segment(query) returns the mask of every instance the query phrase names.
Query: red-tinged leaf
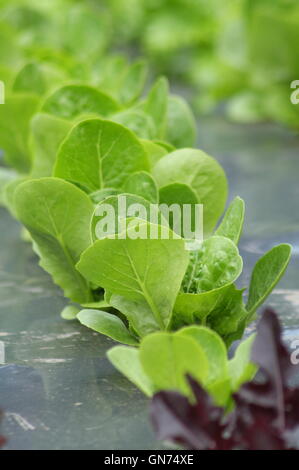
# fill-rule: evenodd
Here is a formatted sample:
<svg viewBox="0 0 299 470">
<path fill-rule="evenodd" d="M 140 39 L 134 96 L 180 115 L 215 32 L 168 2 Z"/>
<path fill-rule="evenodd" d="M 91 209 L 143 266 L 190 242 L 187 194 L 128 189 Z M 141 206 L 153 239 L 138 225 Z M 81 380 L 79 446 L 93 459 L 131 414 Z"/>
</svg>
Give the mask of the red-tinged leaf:
<svg viewBox="0 0 299 470">
<path fill-rule="evenodd" d="M 272 406 L 276 408 L 278 425 L 283 428 L 285 424 L 284 419 L 284 394 L 283 390 L 285 386 L 293 368 L 290 361 L 290 356 L 288 351 L 281 339 L 281 327 L 278 319 L 274 311 L 270 309 L 266 309 L 263 314 L 258 326 L 256 339 L 253 344 L 251 360 L 255 363 L 260 366 L 262 373 L 265 374 L 267 381 L 266 385 L 259 391 L 264 393 L 259 393 L 259 401 L 263 397 L 268 403 L 263 405 L 268 407 Z"/>
<path fill-rule="evenodd" d="M 236 420 L 234 433 L 245 448 L 264 449 L 289 449 L 289 442 L 299 425 L 299 389 L 293 389 L 288 386 L 288 380 L 294 373 L 298 373 L 299 368 L 292 365 L 288 351 L 281 340 L 281 328 L 277 317 L 274 311 L 267 309 L 264 313 L 258 325 L 256 338 L 252 350 L 252 361 L 259 365 L 261 374 L 252 382 L 243 385 L 234 397 L 236 404 L 235 414 Z"/>
<path fill-rule="evenodd" d="M 266 372 L 273 383 L 281 385 L 281 381 L 285 384 L 289 376 L 291 375 L 292 367 L 289 353 L 282 341 L 282 332 L 280 323 L 276 314 L 273 310 L 268 308 L 264 312 L 258 325 L 256 337 L 253 345 L 251 359 L 257 364 Z"/>
<path fill-rule="evenodd" d="M 291 416 L 298 416 L 293 419 L 293 423 L 299 424 L 298 395 L 298 391 L 288 388 L 288 379 L 294 374 L 299 372 L 299 368 L 291 364 L 290 355 L 281 338 L 281 328 L 278 318 L 272 309 L 266 309 L 258 325 L 256 338 L 253 344 L 251 360 L 260 366 L 260 371 L 263 381 L 261 382 L 255 380 L 242 386 L 235 397 L 238 404 L 239 409 L 244 405 L 254 407 L 262 407 L 265 411 L 269 409 L 273 417 L 273 426 L 276 426 L 283 430 L 287 427 L 286 419 L 290 423 L 292 420 Z M 254 408 L 256 414 L 258 409 Z"/>
<path fill-rule="evenodd" d="M 252 352 L 252 360 L 260 366 L 260 372 L 252 382 L 243 385 L 234 396 L 235 408 L 227 419 L 222 409 L 214 406 L 209 396 L 198 383 L 189 377 L 188 379 L 194 395 L 194 403 L 190 403 L 187 398 L 178 393 L 164 391 L 154 396 L 151 409 L 153 423 L 159 439 L 167 439 L 190 449 L 232 449 L 236 448 L 250 450 L 280 450 L 293 449 L 299 447 L 296 441 L 296 434 L 299 430 L 299 388 L 290 388 L 287 381 L 293 373 L 298 373 L 299 368 L 291 365 L 289 354 L 281 339 L 281 329 L 278 319 L 273 311 L 267 309 L 257 327 L 257 333 Z"/>
<path fill-rule="evenodd" d="M 287 430 L 296 430 L 299 426 L 299 389 L 298 387 L 294 389 L 288 389 L 284 391 L 285 397 L 285 421 Z"/>
<path fill-rule="evenodd" d="M 242 406 L 242 408 L 238 407 L 238 417 L 233 434 L 238 442 L 238 447 L 249 450 L 280 450 L 287 449 L 288 446 L 281 431 L 274 425 L 275 414 L 270 409 L 259 407 Z M 240 417 L 240 411 L 241 413 L 241 420 Z"/>
<path fill-rule="evenodd" d="M 185 396 L 173 391 L 163 391 L 156 394 L 151 403 L 151 419 L 158 438 L 162 440 L 169 440 L 184 447 L 189 449 L 204 450 L 221 449 L 223 450 L 231 448 L 233 444 L 232 440 L 225 437 L 227 425 L 224 421 L 223 414 L 223 409 L 214 406 L 210 397 L 200 385 L 190 377 L 187 378 L 193 391 L 195 403 L 191 404 Z"/>
</svg>

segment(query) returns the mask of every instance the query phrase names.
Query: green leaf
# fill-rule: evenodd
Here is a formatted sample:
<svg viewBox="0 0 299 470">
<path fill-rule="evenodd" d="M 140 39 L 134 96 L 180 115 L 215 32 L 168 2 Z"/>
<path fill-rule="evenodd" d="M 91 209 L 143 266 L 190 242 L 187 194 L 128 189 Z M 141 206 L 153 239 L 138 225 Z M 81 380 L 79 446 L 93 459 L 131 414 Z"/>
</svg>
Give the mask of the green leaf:
<svg viewBox="0 0 299 470">
<path fill-rule="evenodd" d="M 145 101 L 141 106 L 144 111 L 151 116 L 156 126 L 157 132 L 156 138 L 163 138 L 166 130 L 167 119 L 168 99 L 168 90 L 169 88 L 167 79 L 163 77 L 159 77 L 152 87 Z"/>
<path fill-rule="evenodd" d="M 38 103 L 39 102 L 38 97 L 28 94 L 17 94 L 6 98 L 6 103 L 0 106 L 0 147 L 4 152 L 5 161 L 13 168 L 22 173 L 26 173 L 30 170 L 31 160 L 28 138 L 29 140 L 29 126 L 31 118 L 37 109 Z"/>
<path fill-rule="evenodd" d="M 154 389 L 153 385 L 145 373 L 141 364 L 139 354 L 139 350 L 133 347 L 121 346 L 116 346 L 107 351 L 108 358 L 115 368 L 123 374 L 141 390 L 146 395 L 150 397 L 154 394 Z"/>
<path fill-rule="evenodd" d="M 174 221 L 173 214 L 170 210 L 172 204 L 180 205 L 182 214 L 184 210 L 184 205 L 191 205 L 190 215 L 191 223 L 188 227 L 188 231 L 190 230 L 194 232 L 197 228 L 195 223 L 196 219 L 197 208 L 195 205 L 199 203 L 196 193 L 187 184 L 177 183 L 173 183 L 160 188 L 159 195 L 160 209 L 166 220 L 169 220 L 169 226 L 180 235 L 188 239 L 191 235 L 184 232 L 185 227 L 184 224 L 184 219 L 185 218 L 181 217 L 181 223 L 178 228 L 174 226 Z M 198 221 L 201 222 L 201 226 L 203 221 Z"/>
<path fill-rule="evenodd" d="M 233 340 L 239 339 L 243 335 L 246 324 L 246 321 L 248 317 L 248 313 L 243 302 L 243 290 L 236 289 L 236 287 L 232 284 L 222 290 L 222 294 L 219 298 L 217 303 L 207 317 L 207 326 L 216 331 L 223 339 L 228 347 L 229 347 Z"/>
<path fill-rule="evenodd" d="M 160 188 L 175 183 L 182 183 L 190 186 L 197 196 L 199 201 L 204 207 L 204 232 L 207 234 L 211 233 L 217 221 L 224 209 L 227 196 L 227 182 L 224 171 L 215 160 L 200 150 L 188 149 L 181 149 L 168 154 L 159 160 L 153 169 L 153 175 L 157 182 Z"/>
<path fill-rule="evenodd" d="M 110 306 L 105 300 L 103 297 L 102 300 L 100 300 L 92 302 L 82 304 L 82 308 L 83 307 L 87 309 L 98 309 L 109 308 Z"/>
<path fill-rule="evenodd" d="M 243 290 L 237 290 L 233 284 L 219 289 L 199 294 L 193 294 L 179 293 L 175 305 L 171 322 L 171 329 L 177 329 L 183 326 L 198 323 L 205 325 L 218 333 L 223 339 L 228 347 L 233 340 L 239 339 L 242 335 L 245 327 L 245 321 L 248 317 L 248 313 L 245 309 L 242 298 Z"/>
<path fill-rule="evenodd" d="M 189 147 L 193 147 L 195 143 L 196 137 L 196 122 L 192 112 L 189 106 L 186 101 L 182 98 L 178 96 L 170 96 L 168 100 L 168 113 L 167 120 L 166 139 L 170 142 L 177 148 Z"/>
<path fill-rule="evenodd" d="M 160 199 L 160 203 L 164 203 L 168 205 L 175 203 L 182 205 L 185 204 L 199 204 L 198 199 L 196 194 L 189 185 L 182 183 L 172 183 L 165 186 L 161 187 L 159 193 Z"/>
<path fill-rule="evenodd" d="M 108 95 L 89 86 L 83 85 L 67 85 L 55 91 L 51 96 L 47 98 L 42 108 L 42 112 L 50 114 L 66 119 L 73 119 L 78 116 L 86 114 L 96 114 L 103 117 L 107 116 L 118 111 L 119 107 L 117 103 Z"/>
<path fill-rule="evenodd" d="M 66 10 L 65 14 L 62 18 L 64 21 L 61 28 L 59 38 L 66 50 L 71 52 L 71 54 L 78 57 L 80 61 L 83 61 L 87 63 L 91 60 L 100 56 L 106 46 L 111 31 L 112 33 L 111 25 L 109 29 L 110 22 L 107 22 L 107 18 L 104 11 L 102 9 L 92 8 L 87 8 L 83 1 L 80 3 L 76 3 Z M 63 15 L 59 12 L 61 17 Z"/>
<path fill-rule="evenodd" d="M 253 270 L 251 278 L 247 305 L 246 307 L 251 317 L 257 309 L 264 301 L 282 277 L 289 263 L 291 255 L 291 246 L 287 244 L 282 244 L 273 248 L 258 260 Z"/>
<path fill-rule="evenodd" d="M 232 240 L 236 244 L 238 244 L 242 231 L 244 221 L 245 209 L 244 201 L 241 198 L 237 197 L 232 201 L 225 214 L 221 223 L 215 232 L 215 235 L 226 237 Z"/>
<path fill-rule="evenodd" d="M 63 319 L 68 320 L 72 320 L 76 319 L 78 312 L 80 311 L 79 308 L 73 305 L 68 305 L 62 310 L 61 314 L 60 314 Z"/>
<path fill-rule="evenodd" d="M 226 347 L 220 336 L 209 328 L 197 326 L 190 326 L 181 329 L 177 333 L 177 335 L 181 335 L 193 338 L 197 342 L 204 352 L 208 360 L 209 366 L 208 375 L 205 382 L 207 384 L 226 379 L 228 375 L 228 364 Z"/>
<path fill-rule="evenodd" d="M 208 376 L 209 365 L 205 354 L 203 350 L 194 339 L 183 335 L 162 332 L 158 332 L 147 336 L 142 341 L 140 347 L 140 360 L 144 371 L 154 385 L 156 390 L 170 389 L 180 391 L 185 394 L 190 395 L 190 390 L 187 384 L 185 375 L 188 373 L 203 384 Z"/>
<path fill-rule="evenodd" d="M 17 215 L 15 210 L 15 206 L 14 202 L 15 192 L 19 186 L 19 185 L 23 183 L 29 179 L 29 177 L 17 177 L 11 181 L 6 184 L 3 188 L 3 200 L 4 204 L 9 210 L 13 216 L 17 218 Z"/>
<path fill-rule="evenodd" d="M 145 150 L 148 157 L 149 163 L 150 161 L 150 166 L 153 167 L 157 162 L 161 158 L 169 152 L 162 146 L 149 140 L 141 139 L 140 138 L 140 142 L 143 146 Z"/>
<path fill-rule="evenodd" d="M 224 379 L 214 382 L 205 386 L 208 392 L 212 397 L 215 404 L 222 407 L 226 409 L 230 406 L 232 402 L 231 395 L 231 386 L 229 377 L 224 378 Z"/>
<path fill-rule="evenodd" d="M 83 253 L 77 266 L 82 275 L 95 284 L 104 288 L 117 296 L 117 308 L 126 315 L 129 322 L 137 333 L 142 336 L 156 330 L 163 329 L 167 327 L 177 294 L 188 263 L 188 254 L 185 250 L 183 239 L 148 239 L 149 231 L 156 226 L 139 221 L 138 230 L 145 231 L 146 238 L 133 239 L 136 235 L 136 226 L 128 227 L 126 234 L 127 238 L 107 238 L 97 241 Z M 169 237 L 173 235 L 171 231 L 164 226 L 165 231 Z M 125 309 L 120 305 L 123 298 L 124 299 Z M 111 297 L 111 305 L 115 305 Z"/>
<path fill-rule="evenodd" d="M 231 387 L 233 392 L 237 391 L 242 384 L 251 380 L 252 380 L 257 371 L 257 368 L 250 360 L 252 344 L 255 338 L 255 333 L 245 340 L 241 342 L 235 352 L 233 359 L 230 360 L 228 364 L 229 372 L 231 383 Z"/>
<path fill-rule="evenodd" d="M 147 65 L 145 61 L 139 60 L 127 68 L 123 76 L 119 85 L 119 98 L 122 103 L 127 105 L 131 103 L 137 99 L 140 95 L 144 87 L 147 73 Z"/>
<path fill-rule="evenodd" d="M 29 63 L 24 66 L 20 71 L 16 77 L 13 87 L 13 91 L 18 92 L 27 92 L 39 95 L 43 95 L 45 93 L 47 85 L 43 74 L 41 70 L 40 66 L 34 63 Z"/>
<path fill-rule="evenodd" d="M 165 149 L 167 152 L 165 153 L 169 153 L 172 152 L 176 150 L 175 146 L 168 142 L 164 140 L 155 139 L 153 142 L 158 145 Z"/>
<path fill-rule="evenodd" d="M 36 113 L 31 121 L 31 145 L 33 156 L 31 176 L 34 177 L 51 176 L 55 162 L 56 156 L 59 146 L 70 130 L 72 126 L 70 122 L 48 114 L 40 113 Z"/>
<path fill-rule="evenodd" d="M 155 181 L 149 173 L 143 171 L 141 172 L 137 172 L 129 176 L 125 183 L 124 187 L 124 191 L 127 193 L 135 194 L 140 196 L 144 198 L 154 204 L 158 202 L 158 190 Z"/>
<path fill-rule="evenodd" d="M 128 128 L 136 134 L 139 138 L 146 139 L 153 139 L 156 134 L 156 128 L 153 120 L 151 116 L 139 109 L 128 109 L 112 115 L 110 119 Z"/>
<path fill-rule="evenodd" d="M 109 54 L 104 56 L 99 56 L 93 61 L 92 68 L 92 80 L 100 89 L 107 90 L 111 95 L 117 99 L 119 99 L 120 88 L 120 84 L 127 70 L 128 66 L 127 59 L 123 55 L 119 54 Z"/>
<path fill-rule="evenodd" d="M 117 316 L 107 312 L 99 310 L 85 309 L 78 313 L 77 317 L 81 324 L 96 331 L 109 337 L 118 342 L 130 345 L 137 345 L 138 343 L 137 339 L 132 335 L 121 320 Z"/>
<path fill-rule="evenodd" d="M 186 293 L 194 293 L 196 294 L 222 288 L 233 283 L 238 278 L 242 271 L 243 263 L 236 246 L 232 241 L 224 237 L 217 236 L 213 236 L 203 241 L 203 242 L 198 250 L 191 253 L 189 265 L 182 284 L 183 291 Z"/>
<path fill-rule="evenodd" d="M 52 275 L 54 282 L 60 286 L 64 291 L 65 296 L 77 303 L 93 301 L 88 283 L 75 268 L 81 254 L 91 243 L 89 226 L 93 210 L 93 205 L 85 193 L 73 185 L 60 179 L 50 178 L 42 178 L 38 180 L 30 180 L 19 185 L 15 192 L 14 201 L 18 217 L 30 233 L 35 243 L 40 260 L 40 265 Z"/>
<path fill-rule="evenodd" d="M 130 174 L 143 170 L 147 170 L 149 166 L 145 152 L 141 144 L 131 131 L 120 125 L 110 121 L 106 121 L 98 119 L 94 119 L 84 121 L 75 126 L 62 144 L 58 153 L 54 172 L 54 176 L 66 179 L 86 187 L 91 192 L 105 188 L 121 188 Z"/>
<path fill-rule="evenodd" d="M 97 190 L 92 193 L 89 194 L 89 195 L 91 199 L 95 204 L 99 203 L 103 201 L 107 198 L 111 196 L 116 196 L 122 193 L 121 192 L 121 191 L 117 189 L 113 188 L 105 188 L 103 189 Z"/>
<path fill-rule="evenodd" d="M 179 293 L 175 303 L 173 314 L 171 321 L 171 330 L 177 330 L 183 326 L 195 324 L 205 324 L 208 316 L 214 309 L 216 307 L 223 297 L 223 289 L 219 291 L 212 291 L 199 294 L 193 294 L 181 292 Z"/>
</svg>

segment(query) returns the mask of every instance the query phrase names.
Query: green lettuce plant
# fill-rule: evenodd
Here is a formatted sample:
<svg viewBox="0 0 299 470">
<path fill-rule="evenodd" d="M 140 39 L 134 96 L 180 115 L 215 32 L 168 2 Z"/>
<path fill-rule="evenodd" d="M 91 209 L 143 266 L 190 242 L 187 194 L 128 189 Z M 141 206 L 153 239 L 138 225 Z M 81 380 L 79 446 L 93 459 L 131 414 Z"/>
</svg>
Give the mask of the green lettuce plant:
<svg viewBox="0 0 299 470">
<path fill-rule="evenodd" d="M 16 190 L 14 202 L 19 220 L 24 223 L 33 240 L 33 247 L 40 259 L 40 264 L 52 276 L 54 281 L 64 290 L 65 296 L 78 303 L 86 303 L 92 299 L 91 289 L 89 283 L 80 274 L 75 267 L 80 258 L 81 253 L 91 244 L 89 225 L 90 218 L 93 212 L 93 204 L 85 193 L 72 184 L 60 179 L 43 178 L 37 180 L 33 180 L 22 183 Z"/>
<path fill-rule="evenodd" d="M 228 408 L 232 405 L 231 396 L 243 383 L 252 379 L 256 372 L 256 368 L 250 361 L 251 346 L 255 335 L 250 336 L 239 345 L 232 359 L 228 360 L 225 344 L 217 334 L 207 327 L 199 326 L 188 326 L 174 333 L 162 332 L 154 333 L 147 336 L 141 341 L 139 348 L 126 346 L 116 346 L 109 350 L 107 354 L 109 359 L 115 367 L 137 386 L 149 397 L 161 390 L 177 390 L 192 399 L 192 392 L 186 379 L 186 374 L 192 374 L 211 395 L 217 404 Z"/>
<path fill-rule="evenodd" d="M 291 250 L 289 245 L 283 244 L 273 248 L 260 259 L 254 268 L 250 284 L 247 305 L 243 302 L 243 289 L 237 289 L 235 282 L 241 273 L 243 264 L 235 243 L 239 238 L 244 217 L 243 201 L 237 197 L 232 203 L 215 233 L 204 240 L 197 250 L 186 251 L 186 240 L 175 237 L 171 240 L 133 239 L 128 238 L 118 239 L 112 234 L 101 240 L 97 240 L 82 254 L 77 267 L 81 274 L 95 285 L 105 289 L 107 303 L 126 317 L 122 325 L 118 322 L 122 332 L 126 325 L 136 341 L 152 332 L 162 330 L 169 331 L 178 329 L 184 326 L 196 324 L 207 326 L 216 331 L 228 345 L 241 337 L 247 324 L 251 322 L 257 310 L 282 276 L 289 262 Z M 123 342 L 118 338 L 115 321 L 113 317 L 111 333 L 107 334 L 109 318 L 105 312 L 96 311 L 92 312 L 83 310 L 78 316 L 79 320 L 88 326 L 91 319 L 93 329 L 100 332 L 104 323 L 104 333 L 116 340 Z M 91 226 L 94 232 L 94 225 L 92 221 Z M 134 227 L 128 231 L 135 231 Z"/>
<path fill-rule="evenodd" d="M 242 261 L 236 245 L 241 233 L 244 217 L 244 203 L 238 198 L 233 201 L 217 230 L 212 233 L 225 204 L 227 193 L 227 183 L 222 169 L 213 159 L 201 151 L 189 149 L 176 150 L 163 156 L 152 166 L 142 141 L 128 129 L 112 121 L 100 119 L 86 119 L 75 125 L 59 147 L 53 172 L 55 177 L 35 179 L 30 178 L 18 180 L 8 185 L 6 195 L 16 215 L 31 235 L 42 266 L 49 272 L 71 301 L 88 306 L 100 304 L 120 312 L 117 321 L 110 312 L 93 311 L 92 327 L 122 342 L 125 329 L 129 344 L 137 342 L 150 332 L 176 330 L 183 326 L 195 324 L 206 325 L 219 333 L 227 345 L 241 337 L 246 326 L 253 318 L 256 310 L 276 284 L 286 268 L 290 255 L 290 247 L 284 244 L 274 248 L 258 262 L 253 272 L 247 307 L 243 300 L 243 291 L 236 288 L 235 283 L 242 270 Z M 97 219 L 94 205 L 100 201 L 116 205 L 121 194 L 128 192 L 133 202 L 141 202 L 145 207 L 153 202 L 204 204 L 204 225 L 206 238 L 196 251 L 187 251 L 187 240 L 177 238 L 170 240 L 148 240 L 115 239 L 111 236 L 97 241 L 95 230 Z M 88 325 L 91 311 L 79 314 L 79 320 Z M 153 270 L 148 263 L 156 259 Z M 103 291 L 106 290 L 106 298 L 103 304 Z M 64 218 L 69 211 L 70 217 Z"/>
<path fill-rule="evenodd" d="M 117 201 L 118 195 L 125 193 L 145 204 L 165 202 L 165 190 L 170 189 L 167 194 L 174 202 L 193 204 L 208 201 L 206 196 L 209 191 L 218 197 L 218 204 L 207 212 L 207 230 L 211 229 L 211 223 L 221 215 L 227 197 L 227 184 L 225 174 L 217 162 L 203 152 L 190 149 L 171 152 L 172 146 L 160 141 L 152 141 L 141 139 L 129 129 L 111 120 L 95 118 L 83 119 L 73 125 L 60 114 L 62 96 L 68 100 L 68 115 L 80 115 L 82 108 L 79 104 L 78 96 L 82 98 L 81 102 L 86 114 L 89 103 L 89 94 L 85 92 L 88 87 L 80 87 L 80 92 L 84 89 L 83 96 L 74 94 L 74 87 L 64 87 L 46 100 L 44 105 L 59 114 L 37 113 L 32 120 L 34 157 L 32 173 L 15 179 L 6 185 L 4 194 L 6 203 L 17 218 L 24 224 L 34 243 L 34 248 L 40 256 L 42 266 L 52 275 L 55 282 L 64 290 L 66 297 L 82 305 L 93 303 L 102 298 L 104 284 L 97 286 L 91 291 L 89 281 L 82 282 L 82 278 L 75 266 L 84 250 L 94 241 L 94 235 L 90 229 L 96 219 L 94 212 L 96 204 L 102 201 Z M 159 182 L 155 176 L 158 172 L 157 167 L 168 156 L 179 157 L 182 165 L 182 172 L 173 172 L 172 184 L 161 175 Z M 84 213 L 80 224 L 72 223 L 71 218 L 79 222 L 79 214 L 74 207 L 69 219 L 65 219 L 64 213 L 69 211 L 76 200 Z M 199 176 L 190 182 L 184 175 L 191 163 Z M 54 176 L 48 177 L 39 175 L 39 171 L 51 172 Z M 152 106 L 154 101 L 150 92 Z M 204 179 L 200 180 L 200 171 Z M 60 274 L 58 266 L 61 262 Z M 93 101 L 90 107 L 95 106 Z"/>
<path fill-rule="evenodd" d="M 69 84 L 56 88 L 54 92 L 46 84 L 47 75 L 43 69 L 39 70 L 38 64 L 28 64 L 18 73 L 13 88 L 6 93 L 6 102 L 0 109 L 0 147 L 4 152 L 5 162 L 20 173 L 35 177 L 44 176 L 51 176 L 57 153 L 62 142 L 68 135 L 73 126 L 88 118 L 104 118 L 129 128 L 140 138 L 144 140 L 143 145 L 149 149 L 149 140 L 158 142 L 151 145 L 161 151 L 160 147 L 164 145 L 163 141 L 168 141 L 178 147 L 193 146 L 195 139 L 195 120 L 186 102 L 181 98 L 169 95 L 167 80 L 160 78 L 153 86 L 145 97 L 140 96 L 145 83 L 144 73 L 140 78 L 139 89 L 132 91 L 132 81 L 135 77 L 134 71 L 138 62 L 127 67 L 127 76 L 132 69 L 133 78 L 123 80 L 117 94 L 113 95 L 89 84 Z M 180 134 L 175 133 L 175 128 L 178 122 L 182 122 Z M 121 96 L 126 94 L 131 97 L 126 99 Z M 35 77 L 33 71 L 40 71 Z"/>
</svg>

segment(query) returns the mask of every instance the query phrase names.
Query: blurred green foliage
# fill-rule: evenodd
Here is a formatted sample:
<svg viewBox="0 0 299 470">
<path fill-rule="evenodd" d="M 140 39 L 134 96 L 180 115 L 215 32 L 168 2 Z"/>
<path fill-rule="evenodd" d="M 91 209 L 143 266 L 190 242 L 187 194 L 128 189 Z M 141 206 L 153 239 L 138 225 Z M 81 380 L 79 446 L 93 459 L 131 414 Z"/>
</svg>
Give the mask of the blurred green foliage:
<svg viewBox="0 0 299 470">
<path fill-rule="evenodd" d="M 299 126 L 299 107 L 290 102 L 290 83 L 299 78 L 299 4 L 296 0 L 171 0 L 5 0 L 0 0 L 0 77 L 9 83 L 11 79 L 11 68 L 18 70 L 29 61 L 39 61 L 50 66 L 52 75 L 61 75 L 82 81 L 91 77 L 94 84 L 117 89 L 118 79 L 127 66 L 124 57 L 144 57 L 150 62 L 153 73 L 166 73 L 173 76 L 176 82 L 193 90 L 192 105 L 198 112 L 209 113 L 225 102 L 225 110 L 230 118 L 245 122 L 254 122 L 264 120 L 275 120 L 291 126 Z"/>
</svg>

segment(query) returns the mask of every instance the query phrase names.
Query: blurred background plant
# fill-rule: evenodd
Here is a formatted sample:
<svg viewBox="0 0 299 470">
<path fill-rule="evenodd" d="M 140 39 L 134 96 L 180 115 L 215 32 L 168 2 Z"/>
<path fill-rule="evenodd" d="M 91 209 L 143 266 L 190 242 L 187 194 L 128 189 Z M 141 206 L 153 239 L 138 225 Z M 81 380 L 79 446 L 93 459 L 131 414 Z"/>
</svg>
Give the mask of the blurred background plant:
<svg viewBox="0 0 299 470">
<path fill-rule="evenodd" d="M 115 79 L 126 65 L 125 57 L 143 56 L 150 62 L 151 68 L 156 74 L 167 73 L 186 92 L 194 109 L 199 113 L 225 112 L 229 118 L 243 122 L 256 122 L 270 120 L 297 127 L 299 123 L 299 108 L 290 102 L 290 83 L 299 77 L 299 51 L 297 46 L 299 41 L 299 3 L 295 0 L 212 0 L 108 0 L 42 0 L 0 0 L 0 77 L 8 84 L 12 82 L 13 76 L 12 69 L 16 70 L 30 60 L 43 61 L 48 68 L 51 79 L 66 74 L 73 79 L 83 80 L 91 75 L 96 86 L 109 83 L 113 88 Z M 115 53 L 107 56 L 106 51 Z"/>
</svg>

